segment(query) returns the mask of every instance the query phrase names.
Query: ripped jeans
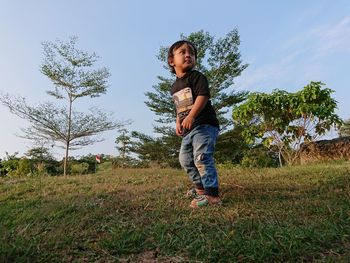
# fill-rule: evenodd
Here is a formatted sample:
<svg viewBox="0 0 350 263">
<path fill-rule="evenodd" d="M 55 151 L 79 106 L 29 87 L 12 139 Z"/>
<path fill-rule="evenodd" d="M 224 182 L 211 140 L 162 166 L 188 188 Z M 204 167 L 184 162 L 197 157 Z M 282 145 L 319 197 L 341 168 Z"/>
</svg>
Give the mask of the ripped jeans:
<svg viewBox="0 0 350 263">
<path fill-rule="evenodd" d="M 219 132 L 219 128 L 211 125 L 204 124 L 196 127 L 186 135 L 183 137 L 181 145 L 179 157 L 180 163 L 197 189 L 204 189 L 206 195 L 217 196 L 219 195 L 218 186 L 218 176 L 213 155 L 217 138 Z"/>
</svg>

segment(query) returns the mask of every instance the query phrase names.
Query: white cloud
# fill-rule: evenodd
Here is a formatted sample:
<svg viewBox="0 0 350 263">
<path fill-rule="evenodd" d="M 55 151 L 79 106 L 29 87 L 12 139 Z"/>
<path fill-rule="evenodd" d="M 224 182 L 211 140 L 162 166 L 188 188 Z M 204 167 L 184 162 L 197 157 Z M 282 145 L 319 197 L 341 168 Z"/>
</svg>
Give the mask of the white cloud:
<svg viewBox="0 0 350 263">
<path fill-rule="evenodd" d="M 298 35 L 292 36 L 283 43 L 280 44 L 280 47 L 273 50 L 275 58 L 276 53 L 279 59 L 272 61 L 259 61 L 259 57 L 254 59 L 255 65 L 251 64 L 243 74 L 236 82 L 236 87 L 243 90 L 255 90 L 279 88 L 284 89 L 284 87 L 278 87 L 289 80 L 299 84 L 305 84 L 310 81 L 323 81 L 324 74 L 327 70 L 327 57 L 339 53 L 350 53 L 350 15 L 339 20 L 335 23 L 320 27 L 314 28 L 305 28 L 305 32 L 300 32 Z M 262 66 L 257 66 L 259 64 Z"/>
<path fill-rule="evenodd" d="M 296 66 L 294 62 L 299 53 L 298 49 L 285 55 L 279 61 L 271 62 L 267 64 L 260 66 L 255 66 L 254 64 L 250 64 L 250 65 L 243 74 L 236 82 L 236 87 L 240 90 L 252 90 L 257 91 L 269 89 L 269 90 L 276 89 L 284 89 L 280 86 L 281 80 L 286 80 L 292 77 Z"/>
<path fill-rule="evenodd" d="M 324 56 L 329 55 L 335 53 L 344 53 L 342 52 L 349 53 L 350 51 L 350 16 L 348 16 L 334 24 L 318 28 L 313 33 L 316 38 L 317 48 L 316 52 L 317 52 L 319 56 Z"/>
</svg>

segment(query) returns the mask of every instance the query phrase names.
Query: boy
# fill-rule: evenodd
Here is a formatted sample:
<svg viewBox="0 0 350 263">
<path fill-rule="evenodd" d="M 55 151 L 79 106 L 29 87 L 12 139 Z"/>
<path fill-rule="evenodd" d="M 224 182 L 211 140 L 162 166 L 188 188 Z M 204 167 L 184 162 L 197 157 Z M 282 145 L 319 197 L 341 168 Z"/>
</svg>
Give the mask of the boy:
<svg viewBox="0 0 350 263">
<path fill-rule="evenodd" d="M 198 71 L 194 70 L 196 63 L 197 55 L 197 51 L 194 45 L 190 42 L 185 40 L 175 42 L 169 49 L 168 54 L 168 64 L 172 73 L 176 74 L 176 80 L 173 84 L 171 90 L 177 113 L 176 124 L 176 134 L 183 137 L 181 145 L 179 157 L 180 163 L 192 181 L 194 188 L 187 193 L 194 198 L 191 202 L 190 207 L 196 208 L 220 203 L 218 187 L 218 177 L 213 156 L 216 141 L 219 131 L 219 123 L 214 109 L 211 104 L 209 87 L 207 79 L 203 74 Z"/>
</svg>

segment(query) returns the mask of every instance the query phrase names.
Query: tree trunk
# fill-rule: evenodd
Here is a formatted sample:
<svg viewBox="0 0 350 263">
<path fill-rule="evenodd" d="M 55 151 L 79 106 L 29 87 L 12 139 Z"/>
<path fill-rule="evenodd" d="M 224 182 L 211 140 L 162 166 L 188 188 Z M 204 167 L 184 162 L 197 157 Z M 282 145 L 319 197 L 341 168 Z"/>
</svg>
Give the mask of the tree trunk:
<svg viewBox="0 0 350 263">
<path fill-rule="evenodd" d="M 67 172 L 68 157 L 69 153 L 70 136 L 71 132 L 71 124 L 72 106 L 72 102 L 73 102 L 71 97 L 69 97 L 69 106 L 68 123 L 68 128 L 66 142 L 66 148 L 64 162 L 64 176 L 66 176 Z"/>
<path fill-rule="evenodd" d="M 64 176 L 66 176 L 67 172 L 68 155 L 69 142 L 67 140 L 66 147 L 64 161 Z"/>
<path fill-rule="evenodd" d="M 283 167 L 282 160 L 282 149 L 279 149 L 279 151 L 278 155 L 280 167 Z"/>
</svg>

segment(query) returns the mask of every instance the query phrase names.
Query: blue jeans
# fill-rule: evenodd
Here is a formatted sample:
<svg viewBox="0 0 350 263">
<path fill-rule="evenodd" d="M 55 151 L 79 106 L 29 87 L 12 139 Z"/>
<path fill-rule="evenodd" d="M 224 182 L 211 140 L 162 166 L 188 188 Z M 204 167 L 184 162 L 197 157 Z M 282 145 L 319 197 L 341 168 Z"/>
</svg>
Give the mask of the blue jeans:
<svg viewBox="0 0 350 263">
<path fill-rule="evenodd" d="M 183 137 L 181 145 L 179 157 L 180 163 L 195 186 L 196 188 L 205 190 L 205 194 L 213 196 L 218 196 L 218 176 L 213 155 L 214 153 L 216 141 L 219 133 L 219 128 L 214 126 L 205 124 L 206 125 L 200 125 L 196 127 L 186 135 Z"/>
</svg>

